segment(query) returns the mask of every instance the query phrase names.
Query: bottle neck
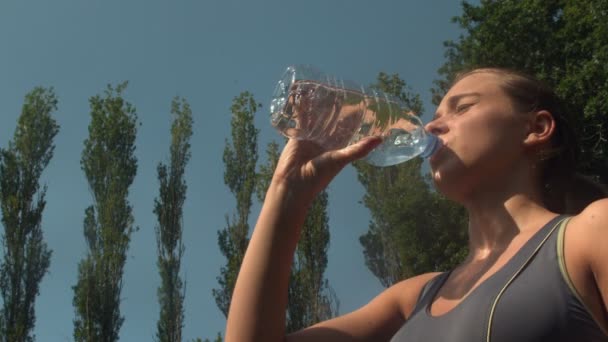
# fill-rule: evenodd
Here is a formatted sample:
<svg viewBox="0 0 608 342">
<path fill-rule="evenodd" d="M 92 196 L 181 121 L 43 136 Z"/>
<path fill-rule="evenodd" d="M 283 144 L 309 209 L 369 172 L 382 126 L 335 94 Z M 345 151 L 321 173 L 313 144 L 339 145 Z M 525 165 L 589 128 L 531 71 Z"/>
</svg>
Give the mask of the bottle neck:
<svg viewBox="0 0 608 342">
<path fill-rule="evenodd" d="M 426 132 L 426 138 L 427 142 L 426 146 L 424 150 L 420 155 L 421 157 L 426 158 L 430 157 L 433 153 L 439 149 L 442 145 L 441 141 L 433 134 Z"/>
</svg>

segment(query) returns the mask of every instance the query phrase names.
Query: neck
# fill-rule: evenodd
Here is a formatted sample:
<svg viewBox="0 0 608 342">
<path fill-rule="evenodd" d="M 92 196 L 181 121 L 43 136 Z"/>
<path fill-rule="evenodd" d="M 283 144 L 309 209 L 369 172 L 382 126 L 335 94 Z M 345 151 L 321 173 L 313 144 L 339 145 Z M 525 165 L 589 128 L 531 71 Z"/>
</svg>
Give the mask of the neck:
<svg viewBox="0 0 608 342">
<path fill-rule="evenodd" d="M 494 180 L 492 185 L 486 184 L 478 187 L 484 190 L 470 194 L 464 204 L 468 212 L 469 220 L 468 232 L 469 236 L 469 260 L 480 260 L 506 249 L 516 236 L 521 234 L 534 233 L 539 229 L 555 215 L 543 206 L 541 192 L 537 182 L 531 177 L 522 173 L 512 172 L 509 177 L 504 177 L 505 181 L 498 182 Z"/>
</svg>

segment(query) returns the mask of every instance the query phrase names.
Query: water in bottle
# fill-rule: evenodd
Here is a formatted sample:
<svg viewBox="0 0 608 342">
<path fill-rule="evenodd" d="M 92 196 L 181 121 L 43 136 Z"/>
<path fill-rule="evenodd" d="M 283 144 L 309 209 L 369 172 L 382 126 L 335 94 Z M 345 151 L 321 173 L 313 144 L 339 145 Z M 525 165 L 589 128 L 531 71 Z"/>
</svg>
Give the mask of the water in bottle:
<svg viewBox="0 0 608 342">
<path fill-rule="evenodd" d="M 438 148 L 439 141 L 436 137 L 424 131 L 419 117 L 407 110 L 400 100 L 385 93 L 326 75 L 311 67 L 305 66 L 290 66 L 278 83 L 270 107 L 272 125 L 287 137 L 314 141 L 327 150 L 342 148 L 368 136 L 383 136 L 383 142 L 364 159 L 375 166 L 387 166 L 404 162 L 417 156 L 428 157 Z"/>
</svg>

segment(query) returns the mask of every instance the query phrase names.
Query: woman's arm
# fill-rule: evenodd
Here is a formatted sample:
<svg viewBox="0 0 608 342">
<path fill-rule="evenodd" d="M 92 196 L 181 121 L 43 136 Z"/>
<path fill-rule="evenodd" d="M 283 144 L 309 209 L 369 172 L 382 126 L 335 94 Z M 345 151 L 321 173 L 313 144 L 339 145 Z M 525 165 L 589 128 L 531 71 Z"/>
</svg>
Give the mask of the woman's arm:
<svg viewBox="0 0 608 342">
<path fill-rule="evenodd" d="M 289 276 L 294 253 L 306 212 L 304 208 L 308 204 L 302 203 L 290 193 L 287 186 L 280 184 L 272 183 L 269 188 L 257 223 L 245 255 L 237 280 L 233 294 L 227 322 L 226 335 L 226 341 L 282 341 L 285 331 L 285 313 L 287 302 L 287 293 Z"/>
<path fill-rule="evenodd" d="M 600 297 L 600 303 L 602 308 L 603 324 L 604 331 L 608 333 L 608 199 L 603 199 L 593 203 L 583 212 L 585 221 L 589 226 L 590 233 L 589 236 L 589 241 L 593 244 L 589 250 L 589 262 L 590 268 L 593 274 Z"/>
<path fill-rule="evenodd" d="M 244 258 L 236 283 L 227 320 L 226 341 L 282 341 L 285 337 L 285 315 L 289 276 L 294 253 L 307 210 L 315 197 L 346 164 L 365 155 L 381 142 L 380 138 L 371 138 L 337 151 L 322 152 L 319 147 L 309 142 L 290 140 L 282 152 L 258 220 Z"/>
<path fill-rule="evenodd" d="M 608 198 L 593 202 L 578 215 L 573 217 L 566 232 L 566 238 L 565 253 L 568 272 L 576 288 L 597 322 L 608 335 L 608 202 Z"/>
<path fill-rule="evenodd" d="M 348 314 L 319 323 L 311 327 L 302 330 L 288 336 L 287 342 L 295 342 L 311 341 L 318 342 L 329 341 L 333 342 L 346 341 L 388 341 L 401 327 L 412 312 L 422 289 L 424 285 L 440 273 L 429 273 L 410 278 L 396 284 L 384 291 L 366 305 L 359 309 Z"/>
</svg>

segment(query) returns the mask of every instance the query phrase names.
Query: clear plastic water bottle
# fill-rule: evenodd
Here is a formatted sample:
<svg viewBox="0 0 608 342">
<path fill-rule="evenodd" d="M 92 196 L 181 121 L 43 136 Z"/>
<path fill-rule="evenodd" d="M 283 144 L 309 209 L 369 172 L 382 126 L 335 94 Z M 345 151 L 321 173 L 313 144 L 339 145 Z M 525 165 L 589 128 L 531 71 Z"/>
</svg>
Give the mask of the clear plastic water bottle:
<svg viewBox="0 0 608 342">
<path fill-rule="evenodd" d="M 400 99 L 382 92 L 376 89 L 363 87 L 355 83 L 324 74 L 312 66 L 289 66 L 278 83 L 272 98 L 270 107 L 271 115 L 271 124 L 287 137 L 314 141 L 327 150 L 342 148 L 368 136 L 383 136 L 383 142 L 366 156 L 366 161 L 377 166 L 389 166 L 409 160 L 417 156 L 428 157 L 440 146 L 440 139 L 425 131 L 420 118 L 408 110 Z"/>
</svg>

